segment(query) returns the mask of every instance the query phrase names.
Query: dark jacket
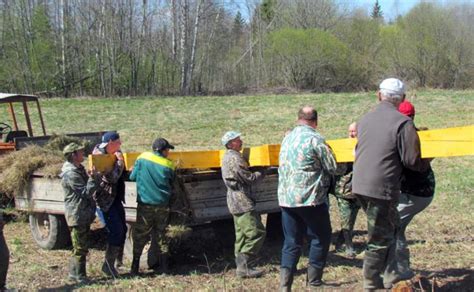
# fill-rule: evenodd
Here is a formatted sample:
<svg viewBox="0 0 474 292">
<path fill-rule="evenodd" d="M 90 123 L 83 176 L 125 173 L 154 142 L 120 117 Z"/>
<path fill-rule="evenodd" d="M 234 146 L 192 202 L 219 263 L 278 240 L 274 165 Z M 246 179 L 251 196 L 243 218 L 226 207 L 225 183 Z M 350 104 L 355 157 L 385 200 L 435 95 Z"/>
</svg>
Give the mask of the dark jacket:
<svg viewBox="0 0 474 292">
<path fill-rule="evenodd" d="M 400 183 L 403 167 L 416 171 L 423 171 L 429 166 L 421 160 L 420 141 L 413 123 L 410 118 L 401 114 L 394 105 L 385 101 L 381 101 L 374 110 L 368 113 L 358 122 L 357 133 L 358 142 L 356 148 L 354 168 L 352 183 L 352 193 L 375 198 L 388 200 L 398 198 L 400 191 Z"/>
</svg>

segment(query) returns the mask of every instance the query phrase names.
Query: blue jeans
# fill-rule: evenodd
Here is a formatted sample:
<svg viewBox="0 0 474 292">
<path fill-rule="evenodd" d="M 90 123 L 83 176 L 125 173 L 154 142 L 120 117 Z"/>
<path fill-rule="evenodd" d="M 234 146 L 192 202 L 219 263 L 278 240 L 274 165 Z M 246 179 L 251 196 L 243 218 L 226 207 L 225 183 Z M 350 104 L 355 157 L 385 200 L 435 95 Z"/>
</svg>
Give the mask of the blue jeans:
<svg viewBox="0 0 474 292">
<path fill-rule="evenodd" d="M 296 271 L 296 266 L 301 255 L 304 234 L 309 239 L 309 264 L 315 268 L 321 269 L 325 266 L 331 238 L 331 228 L 329 210 L 327 203 L 315 206 L 288 208 L 282 206 L 282 224 L 284 236 L 284 242 L 282 250 L 281 263 L 281 268 L 287 268 L 292 271 Z"/>
</svg>

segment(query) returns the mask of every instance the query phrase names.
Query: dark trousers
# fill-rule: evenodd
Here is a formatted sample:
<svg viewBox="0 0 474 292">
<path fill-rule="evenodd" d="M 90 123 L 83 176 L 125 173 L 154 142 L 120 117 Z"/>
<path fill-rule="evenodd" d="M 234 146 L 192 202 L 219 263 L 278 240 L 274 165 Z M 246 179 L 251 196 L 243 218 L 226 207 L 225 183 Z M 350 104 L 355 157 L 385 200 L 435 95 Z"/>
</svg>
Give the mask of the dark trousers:
<svg viewBox="0 0 474 292">
<path fill-rule="evenodd" d="M 3 232 L 4 231 L 0 230 L 0 289 L 2 289 L 5 287 L 6 283 L 7 274 L 9 265 L 9 250 L 6 243 Z"/>
<path fill-rule="evenodd" d="M 108 231 L 108 244 L 112 246 L 122 246 L 125 241 L 127 229 L 126 222 L 125 211 L 122 202 L 116 198 L 114 202 L 107 212 L 103 213 L 106 224 L 106 227 Z"/>
<path fill-rule="evenodd" d="M 322 204 L 314 206 L 290 208 L 282 207 L 282 224 L 284 235 L 284 242 L 282 250 L 281 263 L 281 267 L 290 269 L 291 271 L 295 271 L 302 249 L 304 235 L 306 235 L 309 241 L 309 264 L 315 268 L 324 268 L 330 244 L 331 234 L 331 228 L 328 204 Z"/>
</svg>

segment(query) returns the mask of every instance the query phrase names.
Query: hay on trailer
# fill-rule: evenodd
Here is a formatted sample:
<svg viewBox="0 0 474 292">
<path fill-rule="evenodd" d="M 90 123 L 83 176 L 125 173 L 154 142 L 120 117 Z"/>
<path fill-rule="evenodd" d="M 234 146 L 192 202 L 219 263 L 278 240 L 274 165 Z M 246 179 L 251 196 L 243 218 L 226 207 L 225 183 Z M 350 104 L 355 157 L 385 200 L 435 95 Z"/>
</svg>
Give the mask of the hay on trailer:
<svg viewBox="0 0 474 292">
<path fill-rule="evenodd" d="M 64 157 L 62 153 L 62 149 L 71 142 L 75 142 L 86 146 L 86 151 L 90 152 L 92 147 L 90 143 L 78 138 L 61 135 L 56 135 L 43 147 L 32 145 L 18 151 L 14 151 L 0 157 L 0 194 L 10 198 L 21 192 L 28 180 L 29 176 L 36 172 L 41 172 L 44 176 L 52 178 L 57 177 L 61 171 L 61 167 L 64 162 Z"/>
</svg>

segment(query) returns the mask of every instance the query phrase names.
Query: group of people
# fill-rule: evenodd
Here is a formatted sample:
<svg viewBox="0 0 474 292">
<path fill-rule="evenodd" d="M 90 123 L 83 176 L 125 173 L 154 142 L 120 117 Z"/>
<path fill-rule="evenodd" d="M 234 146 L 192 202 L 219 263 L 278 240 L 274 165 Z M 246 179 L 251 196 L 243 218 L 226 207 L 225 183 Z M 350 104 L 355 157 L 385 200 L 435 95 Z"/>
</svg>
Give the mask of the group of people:
<svg viewBox="0 0 474 292">
<path fill-rule="evenodd" d="M 420 142 L 414 122 L 415 110 L 412 104 L 405 100 L 405 84 L 396 78 L 388 78 L 381 83 L 377 95 L 379 102 L 374 109 L 362 117 L 358 123 L 352 123 L 349 127 L 349 138 L 357 138 L 354 163 L 337 163 L 334 153 L 317 130 L 318 122 L 317 110 L 310 106 L 304 106 L 299 110 L 297 124 L 283 139 L 279 156 L 279 168 L 278 199 L 281 210 L 284 241 L 281 253 L 280 286 L 281 291 L 290 291 L 299 258 L 301 254 L 305 235 L 309 244 L 307 275 L 307 284 L 310 288 L 323 286 L 322 277 L 331 241 L 332 232 L 329 211 L 329 193 L 335 193 L 340 213 L 341 229 L 336 240 L 336 249 L 340 249 L 344 244 L 348 257 L 355 257 L 352 241 L 352 233 L 357 214 L 361 207 L 366 213 L 368 235 L 363 267 L 364 290 L 389 289 L 399 281 L 413 277 L 409 261 L 409 251 L 405 236 L 405 230 L 413 217 L 427 207 L 433 199 L 435 182 L 429 159 L 421 159 Z M 257 257 L 266 233 L 259 216 L 255 213 L 256 199 L 252 186 L 264 178 L 264 171 L 252 171 L 240 152 L 242 148 L 241 134 L 230 130 L 222 138 L 222 143 L 227 149 L 222 161 L 222 176 L 228 190 L 227 195 L 228 209 L 233 214 L 236 235 L 235 250 L 236 274 L 241 277 L 258 277 L 263 273 L 251 265 L 251 260 Z"/>
<path fill-rule="evenodd" d="M 93 154 L 110 154 L 115 156 L 113 167 L 102 174 L 93 168 L 87 172 L 82 163 L 84 159 L 84 146 L 74 143 L 68 144 L 63 151 L 66 161 L 62 168 L 61 181 L 65 196 L 65 217 L 70 230 L 73 247 L 69 265 L 69 279 L 75 282 L 83 282 L 87 280 L 86 263 L 86 256 L 88 252 L 88 239 L 91 225 L 97 213 L 105 220 L 105 226 L 107 230 L 107 246 L 102 271 L 105 275 L 115 278 L 119 276 L 118 270 L 123 267 L 122 258 L 127 229 L 124 205 L 125 200 L 124 165 L 124 158 L 120 149 L 121 143 L 119 134 L 115 132 L 107 132 L 102 137 L 102 142 L 94 147 Z M 169 203 L 174 175 L 174 165 L 172 161 L 167 159 L 169 150 L 175 148 L 165 139 L 159 138 L 154 141 L 151 152 L 144 152 L 138 157 L 128 179 L 137 181 L 137 208 L 136 223 L 132 229 L 133 247 L 133 258 L 130 273 L 134 275 L 139 275 L 140 257 L 144 247 L 153 231 L 159 241 L 160 253 L 158 267 L 161 272 L 166 273 L 168 264 L 168 248 L 163 236 L 168 223 L 169 213 Z"/>
<path fill-rule="evenodd" d="M 420 142 L 414 122 L 415 110 L 412 104 L 405 100 L 405 86 L 399 79 L 390 78 L 381 82 L 377 95 L 379 102 L 375 108 L 349 127 L 349 137 L 357 139 L 354 163 L 337 163 L 334 153 L 317 130 L 318 116 L 316 109 L 306 105 L 299 110 L 296 125 L 283 139 L 279 156 L 278 200 L 281 212 L 284 241 L 281 253 L 280 291 L 290 291 L 301 253 L 305 234 L 309 243 L 307 282 L 308 287 L 320 287 L 331 241 L 332 232 L 329 209 L 329 193 L 336 194 L 341 220 L 341 229 L 336 240 L 336 250 L 344 245 L 348 257 L 356 256 L 351 239 L 357 212 L 361 208 L 366 212 L 368 234 L 363 266 L 364 290 L 390 288 L 399 281 L 413 277 L 409 262 L 409 251 L 404 232 L 415 215 L 427 207 L 433 199 L 435 183 L 429 159 L 421 159 Z M 84 146 L 74 143 L 69 144 L 62 150 L 66 160 L 62 168 L 61 176 L 64 195 L 66 220 L 70 230 L 73 248 L 69 264 L 69 280 L 80 282 L 87 280 L 86 263 L 90 226 L 97 214 L 104 218 L 108 238 L 102 270 L 104 274 L 115 278 L 119 276 L 118 270 L 123 268 L 122 259 L 127 229 L 124 206 L 125 198 L 125 184 L 124 159 L 120 149 L 121 141 L 118 132 L 107 132 L 102 137 L 102 142 L 94 147 L 93 154 L 108 154 L 116 156 L 112 168 L 102 174 L 94 168 L 86 170 L 82 164 L 84 160 Z M 167 273 L 169 250 L 164 234 L 169 220 L 170 203 L 175 175 L 175 165 L 168 157 L 170 150 L 175 148 L 165 138 L 157 138 L 152 145 L 152 151 L 143 153 L 138 157 L 128 179 L 137 182 L 137 203 L 136 222 L 132 228 L 133 258 L 130 271 L 131 275 L 139 275 L 141 254 L 146 243 L 153 236 L 158 239 L 159 247 L 158 269 L 163 273 Z M 265 227 L 255 209 L 257 199 L 253 190 L 254 185 L 263 180 L 267 171 L 251 169 L 241 153 L 243 143 L 239 132 L 229 131 L 220 139 L 227 152 L 223 155 L 221 173 L 227 192 L 227 206 L 234 220 L 236 276 L 246 278 L 260 277 L 264 272 L 254 266 L 266 236 Z M 8 252 L 2 232 L 3 221 L 0 215 L 0 289 L 4 288 L 8 263 Z"/>
</svg>

